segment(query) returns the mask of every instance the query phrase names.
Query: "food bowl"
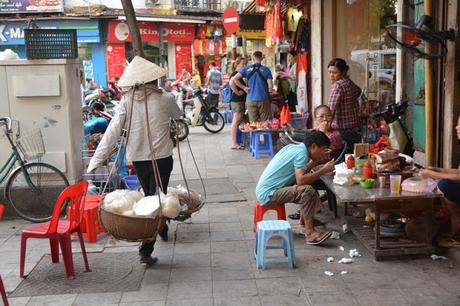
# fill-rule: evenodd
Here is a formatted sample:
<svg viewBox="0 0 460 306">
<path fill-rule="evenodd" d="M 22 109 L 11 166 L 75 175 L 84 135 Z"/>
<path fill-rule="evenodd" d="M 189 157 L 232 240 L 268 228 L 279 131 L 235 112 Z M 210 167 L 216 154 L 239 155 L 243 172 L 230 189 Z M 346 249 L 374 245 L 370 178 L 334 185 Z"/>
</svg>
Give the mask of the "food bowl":
<svg viewBox="0 0 460 306">
<path fill-rule="evenodd" d="M 375 182 L 375 180 L 373 179 L 364 179 L 360 180 L 360 185 L 364 188 L 372 188 Z"/>
</svg>

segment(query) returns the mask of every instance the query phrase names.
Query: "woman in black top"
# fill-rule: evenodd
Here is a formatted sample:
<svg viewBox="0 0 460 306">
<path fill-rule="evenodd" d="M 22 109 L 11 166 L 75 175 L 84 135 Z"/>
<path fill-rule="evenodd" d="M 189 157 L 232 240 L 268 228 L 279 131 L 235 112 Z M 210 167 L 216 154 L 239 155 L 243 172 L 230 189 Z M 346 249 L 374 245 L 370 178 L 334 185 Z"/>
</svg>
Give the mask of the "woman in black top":
<svg viewBox="0 0 460 306">
<path fill-rule="evenodd" d="M 231 149 L 245 149 L 238 144 L 237 137 L 237 133 L 238 127 L 241 121 L 246 110 L 245 106 L 246 98 L 246 93 L 241 89 L 237 92 L 232 92 L 231 108 L 233 112 L 233 119 L 231 127 L 232 144 Z M 233 68 L 234 70 L 230 77 L 230 79 L 236 75 L 242 68 L 246 66 L 247 63 L 245 59 L 240 59 L 236 60 L 233 64 Z M 242 84 L 245 86 L 247 85 L 241 79 Z"/>
</svg>

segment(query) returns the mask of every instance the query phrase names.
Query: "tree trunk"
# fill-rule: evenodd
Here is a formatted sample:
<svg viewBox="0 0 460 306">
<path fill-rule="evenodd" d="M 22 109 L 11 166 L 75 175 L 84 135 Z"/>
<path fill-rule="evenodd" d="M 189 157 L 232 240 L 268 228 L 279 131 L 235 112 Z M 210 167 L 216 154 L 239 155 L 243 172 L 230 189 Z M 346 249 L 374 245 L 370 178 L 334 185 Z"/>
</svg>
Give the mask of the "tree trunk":
<svg viewBox="0 0 460 306">
<path fill-rule="evenodd" d="M 121 0 L 122 5 L 128 26 L 130 34 L 132 39 L 132 44 L 135 57 L 136 55 L 144 58 L 144 54 L 143 50 L 141 37 L 140 32 L 138 27 L 135 12 L 131 0 Z"/>
</svg>

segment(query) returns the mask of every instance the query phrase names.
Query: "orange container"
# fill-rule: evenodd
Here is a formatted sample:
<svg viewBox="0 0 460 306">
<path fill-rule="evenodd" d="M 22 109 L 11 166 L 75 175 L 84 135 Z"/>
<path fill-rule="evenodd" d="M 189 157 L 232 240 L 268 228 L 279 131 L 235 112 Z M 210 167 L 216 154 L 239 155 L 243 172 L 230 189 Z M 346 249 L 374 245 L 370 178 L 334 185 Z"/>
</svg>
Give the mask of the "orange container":
<svg viewBox="0 0 460 306">
<path fill-rule="evenodd" d="M 371 165 L 368 161 L 366 161 L 363 166 L 363 177 L 364 179 L 368 179 L 373 178 L 373 169 Z"/>
</svg>

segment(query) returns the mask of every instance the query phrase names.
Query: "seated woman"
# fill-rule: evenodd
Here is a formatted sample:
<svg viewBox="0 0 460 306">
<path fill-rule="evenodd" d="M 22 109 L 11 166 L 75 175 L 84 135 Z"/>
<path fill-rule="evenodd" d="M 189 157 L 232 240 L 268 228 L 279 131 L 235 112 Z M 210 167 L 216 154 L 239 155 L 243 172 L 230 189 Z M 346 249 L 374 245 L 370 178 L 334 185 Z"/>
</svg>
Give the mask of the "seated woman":
<svg viewBox="0 0 460 306">
<path fill-rule="evenodd" d="M 420 173 L 421 176 L 425 178 L 430 178 L 434 179 L 439 180 L 438 185 L 439 190 L 444 194 L 444 201 L 450 213 L 450 217 L 451 227 L 449 235 L 452 237 L 459 233 L 460 229 L 460 169 L 447 169 L 430 167 L 427 169 L 423 169 Z M 460 141 L 460 116 L 456 127 L 457 137 Z"/>
<path fill-rule="evenodd" d="M 314 111 L 315 124 L 318 125 L 316 129 L 321 131 L 325 133 L 331 142 L 331 148 L 330 158 L 336 159 L 340 154 L 343 148 L 342 137 L 340 131 L 332 128 L 332 113 L 330 109 L 327 105 L 321 105 L 316 107 Z M 327 162 L 329 159 L 324 160 Z"/>
</svg>

